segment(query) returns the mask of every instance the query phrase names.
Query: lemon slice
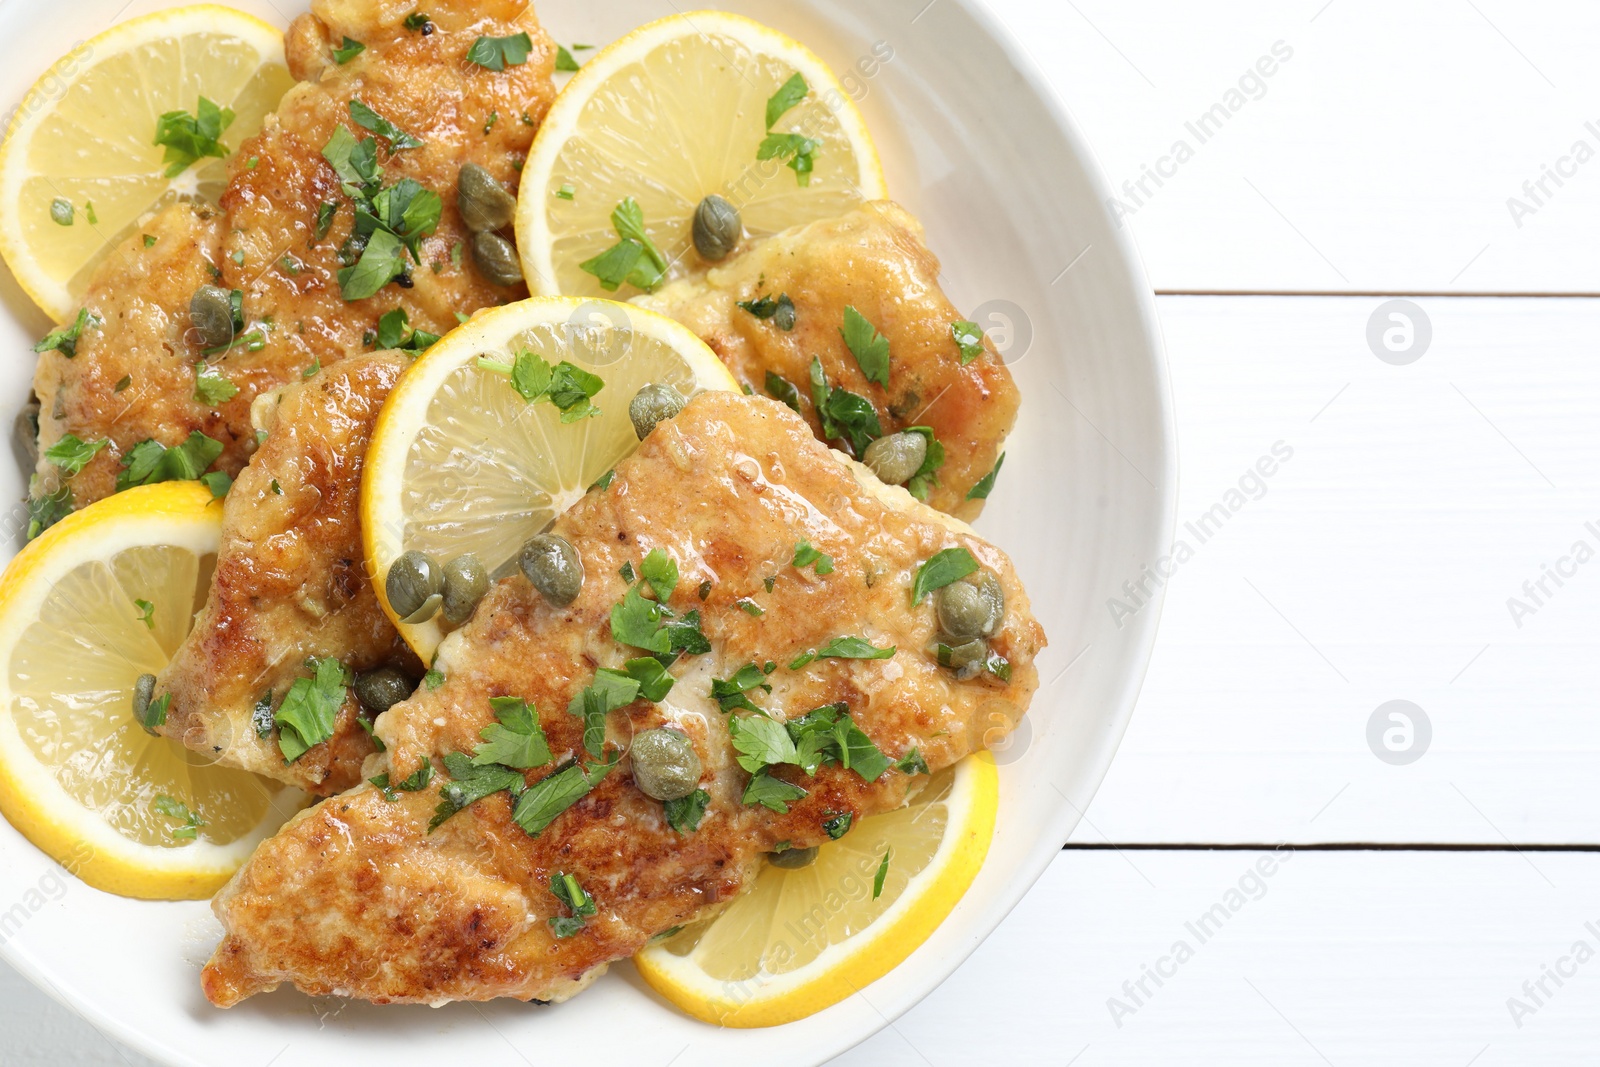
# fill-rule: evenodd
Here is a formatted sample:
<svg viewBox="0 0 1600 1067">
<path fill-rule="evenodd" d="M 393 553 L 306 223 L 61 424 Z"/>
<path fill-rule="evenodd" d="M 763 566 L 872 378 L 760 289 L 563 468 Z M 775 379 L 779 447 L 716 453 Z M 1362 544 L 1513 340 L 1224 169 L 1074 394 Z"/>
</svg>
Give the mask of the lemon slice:
<svg viewBox="0 0 1600 1067">
<path fill-rule="evenodd" d="M 0 811 L 33 843 L 92 886 L 121 895 L 150 899 L 204 899 L 220 887 L 268 834 L 299 806 L 300 794 L 246 772 L 224 768 L 136 724 L 132 711 L 135 682 L 142 673 L 159 674 L 188 632 L 206 594 L 220 539 L 221 509 L 197 483 L 169 483 L 129 490 L 74 512 L 19 552 L 0 583 Z"/>
<path fill-rule="evenodd" d="M 692 244 L 692 218 L 701 199 L 717 193 L 739 209 L 748 236 L 759 237 L 846 212 L 862 201 L 887 197 L 881 164 L 860 112 L 824 62 L 796 41 L 748 19 L 724 12 L 704 11 L 667 17 L 639 28 L 589 59 L 563 90 L 542 124 L 522 172 L 516 230 L 529 289 L 544 294 L 604 295 L 597 279 L 579 266 L 619 242 L 610 217 L 620 201 L 633 196 L 642 210 L 647 231 L 670 264 L 669 280 L 703 264 Z M 818 142 L 808 185 L 781 159 L 757 159 L 767 134 L 797 134 Z M 810 92 L 767 127 L 768 102 L 796 73 L 802 76 Z M 622 296 L 638 293 L 624 282 Z"/>
<path fill-rule="evenodd" d="M 809 1016 L 851 995 L 904 961 L 948 915 L 976 876 L 992 840 L 998 801 L 998 775 L 991 755 L 979 752 L 937 775 L 907 807 L 862 821 L 838 841 L 823 844 L 814 863 L 797 871 L 766 867 L 751 890 L 714 917 L 649 946 L 634 957 L 638 970 L 653 988 L 679 1008 L 704 1021 L 730 1027 L 770 1027 Z M 880 896 L 873 898 L 874 881 L 886 854 L 890 857 Z"/>
<path fill-rule="evenodd" d="M 441 565 L 464 553 L 473 552 L 495 577 L 512 572 L 524 540 L 542 531 L 639 443 L 627 411 L 634 395 L 643 385 L 664 382 L 686 397 L 705 390 L 738 390 L 738 385 L 715 354 L 686 328 L 656 313 L 616 303 L 565 298 L 535 298 L 481 312 L 433 345 L 402 377 L 379 415 L 363 473 L 361 516 L 366 556 L 383 607 L 419 656 L 428 663 L 443 635 L 441 614 L 415 625 L 402 624 L 387 600 L 384 577 L 402 552 L 421 550 Z M 527 401 L 504 372 L 485 368 L 481 362 L 510 367 L 524 350 L 554 369 L 564 362 L 600 378 L 602 385 L 590 402 L 599 414 L 573 420 L 548 398 Z"/>
<path fill-rule="evenodd" d="M 0 153 L 0 252 L 29 296 L 57 321 L 66 321 L 81 302 L 94 267 L 150 213 L 178 199 L 216 202 L 226 182 L 227 160 L 205 157 L 169 180 L 162 147 L 153 143 L 159 116 L 172 110 L 195 114 L 201 96 L 236 114 L 218 141 L 231 152 L 255 132 L 293 82 L 285 63 L 282 32 L 254 17 L 214 4 L 167 10 L 119 24 L 64 56 L 36 82 L 17 110 Z M 58 199 L 73 208 L 70 226 L 53 220 L 52 205 Z"/>
</svg>

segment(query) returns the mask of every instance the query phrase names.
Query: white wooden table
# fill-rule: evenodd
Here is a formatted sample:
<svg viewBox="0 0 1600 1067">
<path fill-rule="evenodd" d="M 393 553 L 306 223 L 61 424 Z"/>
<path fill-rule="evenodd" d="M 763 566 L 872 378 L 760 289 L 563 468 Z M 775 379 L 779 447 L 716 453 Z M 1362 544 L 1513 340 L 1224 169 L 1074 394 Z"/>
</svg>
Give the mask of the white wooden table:
<svg viewBox="0 0 1600 1067">
<path fill-rule="evenodd" d="M 1170 351 L 1181 450 L 1180 540 L 1156 655 L 1129 735 L 1077 835 L 1019 909 L 955 976 L 920 1007 L 838 1062 L 856 1067 L 935 1064 L 1508 1064 L 1593 1062 L 1600 1044 L 1600 773 L 1600 345 L 1600 64 L 1600 5 L 1571 0 L 990 0 L 1047 73 L 1096 146 L 1157 287 Z M 0 974 L 0 1063 L 142 1064 L 8 973 Z M 1387 301 L 1412 299 L 1410 347 Z M 1388 720 L 1388 701 L 1409 701 L 1408 720 Z M 1250 473 L 1277 451 L 1270 478 Z"/>
</svg>

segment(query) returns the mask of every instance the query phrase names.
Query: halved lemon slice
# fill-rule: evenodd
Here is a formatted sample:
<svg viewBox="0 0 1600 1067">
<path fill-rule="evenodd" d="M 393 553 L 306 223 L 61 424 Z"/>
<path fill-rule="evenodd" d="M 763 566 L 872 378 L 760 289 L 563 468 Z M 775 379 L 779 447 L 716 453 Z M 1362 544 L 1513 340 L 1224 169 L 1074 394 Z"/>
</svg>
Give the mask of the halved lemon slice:
<svg viewBox="0 0 1600 1067">
<path fill-rule="evenodd" d="M 706 390 L 738 390 L 738 385 L 715 354 L 686 328 L 658 314 L 621 304 L 565 298 L 535 298 L 481 312 L 433 345 L 400 379 L 378 419 L 363 473 L 361 516 L 366 556 L 382 604 L 412 648 L 428 663 L 443 636 L 442 614 L 413 625 L 402 623 L 387 599 L 385 577 L 401 553 L 421 550 L 442 566 L 463 553 L 474 553 L 494 577 L 511 572 L 525 540 L 543 530 L 638 445 L 628 405 L 645 384 L 668 384 L 685 398 Z M 545 368 L 547 391 L 530 390 L 516 366 L 521 358 Z M 595 392 L 581 396 L 582 383 Z"/>
<path fill-rule="evenodd" d="M 647 231 L 669 265 L 669 280 L 704 264 L 692 246 L 692 219 L 703 197 L 717 193 L 739 210 L 746 233 L 755 238 L 844 213 L 860 202 L 888 196 L 878 155 L 854 101 L 821 59 L 791 38 L 741 16 L 715 10 L 671 16 L 641 27 L 590 58 L 567 85 L 544 120 L 522 172 L 516 230 L 527 282 L 534 293 L 603 296 L 599 280 L 580 266 L 620 242 L 611 215 L 625 198 L 635 198 Z M 788 166 L 799 153 L 791 136 L 813 143 L 804 153 L 811 170 Z M 624 281 L 621 296 L 635 295 L 639 289 Z M 798 74 L 804 83 L 780 93 Z M 770 136 L 778 153 L 762 152 Z"/>
<path fill-rule="evenodd" d="M 20 551 L 0 579 L 0 809 L 30 841 L 88 883 L 107 892 L 148 899 L 202 899 L 210 896 L 301 803 L 301 794 L 251 774 L 218 766 L 170 740 L 150 734 L 133 717 L 134 686 L 142 674 L 158 674 L 189 630 L 208 588 L 220 538 L 221 509 L 197 483 L 169 483 L 125 491 L 68 516 Z"/>
<path fill-rule="evenodd" d="M 227 159 L 205 157 L 168 179 L 163 147 L 154 144 L 159 117 L 174 110 L 196 114 L 201 96 L 235 115 L 218 140 L 231 153 L 258 129 L 293 81 L 285 63 L 282 31 L 247 14 L 217 5 L 199 5 L 160 12 L 118 24 L 63 57 L 37 81 L 18 108 L 0 152 L 0 251 L 25 291 L 58 322 L 67 320 L 81 301 L 94 267 L 151 212 L 179 198 L 216 202 L 226 182 Z"/>
<path fill-rule="evenodd" d="M 991 755 L 979 752 L 938 775 L 905 808 L 864 820 L 837 841 L 822 845 L 814 864 L 794 871 L 768 865 L 752 889 L 715 917 L 647 947 L 634 960 L 645 981 L 675 1005 L 705 1022 L 732 1027 L 768 1027 L 807 1017 L 851 995 L 904 961 L 949 914 L 976 876 L 992 840 L 998 801 L 998 775 Z M 889 858 L 880 896 L 873 893 L 885 855 Z"/>
</svg>

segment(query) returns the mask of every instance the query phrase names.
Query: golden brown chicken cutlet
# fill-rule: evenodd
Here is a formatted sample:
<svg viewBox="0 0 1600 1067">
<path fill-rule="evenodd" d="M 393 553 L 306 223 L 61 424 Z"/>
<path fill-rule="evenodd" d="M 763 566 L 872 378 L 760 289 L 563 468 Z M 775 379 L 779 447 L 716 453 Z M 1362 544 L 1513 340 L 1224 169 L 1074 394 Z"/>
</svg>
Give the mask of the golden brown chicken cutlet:
<svg viewBox="0 0 1600 1067">
<path fill-rule="evenodd" d="M 443 677 L 378 719 L 390 787 L 363 786 L 306 811 L 265 844 L 213 902 L 226 934 L 202 978 L 207 998 L 224 1007 L 287 982 L 310 994 L 422 1003 L 499 998 L 562 1000 L 656 935 L 740 894 L 779 842 L 805 848 L 828 839 L 823 823 L 847 811 L 857 818 L 901 806 L 911 790 L 992 738 L 997 715 L 1014 725 L 1038 684 L 1033 660 L 1046 641 L 1007 557 L 959 522 L 925 507 L 819 443 L 806 423 L 776 401 L 708 392 L 650 433 L 605 489 L 592 491 L 552 528 L 580 554 L 585 579 L 575 601 L 555 608 L 519 572 L 496 583 L 466 626 L 445 640 L 436 665 Z M 958 671 L 939 663 L 935 595 L 914 602 L 913 586 L 926 563 L 944 553 L 970 557 L 978 580 L 997 583 L 1005 601 L 987 644 L 1006 670 Z M 697 754 L 703 815 L 667 807 L 640 789 L 645 733 L 665 728 Z M 767 729 L 803 737 L 813 725 L 855 754 L 848 770 L 824 742 L 816 759 L 744 767 L 732 738 Z M 594 914 L 578 917 L 550 889 L 556 875 L 571 875 L 593 899 Z"/>
<path fill-rule="evenodd" d="M 938 282 L 939 262 L 926 246 L 922 225 L 899 205 L 873 201 L 837 218 L 808 224 L 762 240 L 709 271 L 671 284 L 633 302 L 677 319 L 701 336 L 748 388 L 789 402 L 808 419 L 820 437 L 860 458 L 868 439 L 918 426 L 929 428 L 943 450 L 944 460 L 925 486 L 912 486 L 934 508 L 971 520 L 983 508 L 982 499 L 968 500 L 969 491 L 994 468 L 1017 415 L 1021 394 L 992 343 L 975 331 L 952 329 L 965 318 L 946 297 Z M 855 352 L 872 346 L 874 333 L 887 342 L 887 356 L 880 360 Z M 852 397 L 864 398 L 872 408 L 868 422 L 853 416 Z M 855 345 L 845 337 L 852 311 L 866 324 L 854 323 Z M 965 352 L 955 335 L 970 338 Z M 819 369 L 824 387 L 814 384 Z M 784 297 L 792 309 L 777 306 Z"/>
<path fill-rule="evenodd" d="M 291 732 L 286 741 L 276 719 L 286 704 L 305 705 L 321 659 L 334 659 L 341 674 L 391 667 L 414 684 L 424 671 L 380 608 L 362 557 L 358 505 L 361 468 L 379 408 L 408 361 L 401 353 L 384 352 L 351 357 L 279 393 L 263 395 L 258 402 L 267 437 L 224 500 L 222 541 L 206 602 L 189 634 L 158 680 L 158 691 L 171 697 L 164 733 L 223 763 L 291 783 L 320 796 L 340 792 L 360 783 L 363 759 L 377 750 L 353 693 L 340 687 L 338 702 L 317 710 L 327 718 L 329 736 L 302 752 L 294 746 L 304 736 Z"/>
<path fill-rule="evenodd" d="M 164 209 L 114 250 L 91 281 L 85 302 L 87 318 L 74 352 L 46 351 L 36 371 L 40 453 L 35 499 L 68 491 L 60 506 L 83 506 L 132 483 L 188 475 L 193 465 L 237 475 L 257 447 L 249 412 L 255 398 L 357 353 L 407 341 L 413 329 L 443 335 L 460 314 L 525 296 L 521 284 L 491 284 L 469 250 L 472 237 L 457 207 L 457 180 L 463 164 L 476 163 L 509 190 L 551 98 L 555 49 L 524 0 L 442 0 L 427 5 L 427 22 L 407 27 L 416 4 L 379 0 L 316 0 L 286 33 L 287 57 L 298 83 L 231 158 L 229 183 L 217 207 L 179 203 Z M 239 294 L 234 323 L 222 319 L 223 343 L 191 322 L 191 297 L 205 285 Z M 465 58 L 478 37 L 529 36 L 526 61 L 494 71 Z M 69 433 L 86 442 L 109 441 L 80 472 L 68 478 L 41 454 Z M 359 201 L 388 228 L 365 225 L 352 241 Z M 347 36 L 365 49 L 342 64 L 332 54 Z M 380 328 L 382 316 L 403 310 L 408 325 Z M 159 446 L 188 450 L 168 461 Z"/>
</svg>

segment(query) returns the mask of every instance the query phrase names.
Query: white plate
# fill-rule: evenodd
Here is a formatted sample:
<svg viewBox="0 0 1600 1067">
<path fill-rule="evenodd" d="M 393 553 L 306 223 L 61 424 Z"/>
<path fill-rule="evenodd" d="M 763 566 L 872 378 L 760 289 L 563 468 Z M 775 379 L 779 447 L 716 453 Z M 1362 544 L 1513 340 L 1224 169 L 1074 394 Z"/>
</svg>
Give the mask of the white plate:
<svg viewBox="0 0 1600 1067">
<path fill-rule="evenodd" d="M 1022 897 L 1068 837 L 1102 777 L 1128 721 L 1153 641 L 1160 600 L 1116 625 L 1105 603 L 1171 545 L 1176 470 L 1168 384 L 1151 294 L 1131 242 L 1105 211 L 1108 190 L 1079 133 L 1014 40 L 971 0 L 741 0 L 725 5 L 788 32 L 820 52 L 858 96 L 885 158 L 890 190 L 924 221 L 953 301 L 997 337 L 1026 397 L 1004 471 L 978 529 L 1012 555 L 1052 644 L 1039 662 L 1043 685 L 1024 724 L 997 756 L 1003 766 L 999 826 L 986 865 L 964 900 L 927 943 L 892 973 L 834 1007 L 775 1032 L 720 1030 L 686 1018 L 653 995 L 626 963 L 567 1005 L 549 1008 L 509 1003 L 429 1009 L 309 1000 L 290 990 L 256 998 L 226 1013 L 209 1007 L 200 993 L 197 974 L 219 931 L 205 904 L 135 903 L 78 884 L 0 821 L 0 956 L 107 1033 L 161 1061 L 181 1065 L 497 1062 L 729 1063 L 758 1055 L 765 1065 L 816 1064 L 859 1042 L 911 1007 L 951 973 Z M 50 0 L 10 0 L 0 7 L 0 98 L 14 104 L 55 57 L 114 22 L 170 5 L 153 0 L 72 0 L 72 19 Z M 676 7 L 653 0 L 542 0 L 539 15 L 557 41 L 603 43 Z M 27 396 L 33 361 L 27 349 L 50 325 L 0 269 L 0 341 L 12 356 L 0 369 L 0 412 L 9 420 Z M 305 0 L 236 5 L 284 26 Z M 17 464 L 0 469 L 0 501 L 19 499 L 25 484 Z M 856 66 L 880 41 L 894 52 L 886 64 Z M 1094 916 L 1070 915 L 1061 922 L 1093 923 Z"/>
</svg>

